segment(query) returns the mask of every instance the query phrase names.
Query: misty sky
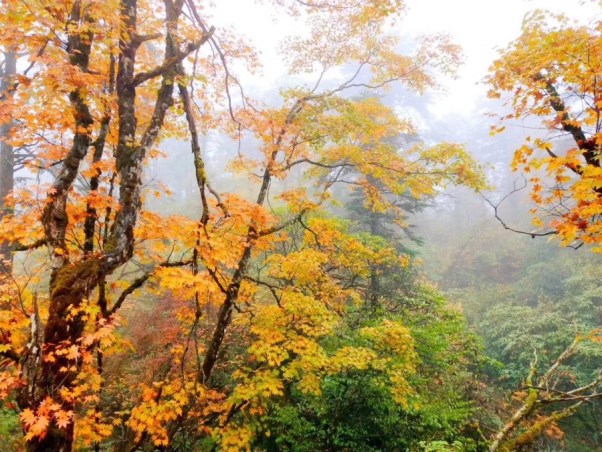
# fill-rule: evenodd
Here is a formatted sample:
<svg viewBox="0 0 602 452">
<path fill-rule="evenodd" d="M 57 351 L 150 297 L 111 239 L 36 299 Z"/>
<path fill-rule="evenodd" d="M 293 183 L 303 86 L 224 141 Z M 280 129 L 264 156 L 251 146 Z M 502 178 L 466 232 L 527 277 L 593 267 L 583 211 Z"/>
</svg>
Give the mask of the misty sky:
<svg viewBox="0 0 602 452">
<path fill-rule="evenodd" d="M 433 115 L 439 118 L 449 114 L 468 114 L 473 111 L 476 102 L 485 96 L 485 87 L 479 84 L 496 54 L 496 50 L 505 47 L 511 40 L 519 35 L 522 21 L 528 11 L 538 8 L 543 8 L 563 13 L 585 22 L 591 21 L 600 11 L 596 1 L 570 0 L 407 0 L 408 12 L 405 19 L 399 24 L 397 32 L 405 36 L 442 32 L 449 33 L 457 44 L 462 46 L 464 54 L 464 65 L 460 68 L 457 79 L 443 81 L 447 91 L 433 96 L 429 108 Z M 255 78 L 255 83 L 265 83 L 267 87 L 273 81 L 286 73 L 277 50 L 281 37 L 300 26 L 296 20 L 276 14 L 275 9 L 269 2 L 259 5 L 246 0 L 220 0 L 217 4 L 219 12 L 216 17 L 217 26 L 230 25 L 238 33 L 243 33 L 261 50 L 264 69 L 260 78 Z"/>
</svg>

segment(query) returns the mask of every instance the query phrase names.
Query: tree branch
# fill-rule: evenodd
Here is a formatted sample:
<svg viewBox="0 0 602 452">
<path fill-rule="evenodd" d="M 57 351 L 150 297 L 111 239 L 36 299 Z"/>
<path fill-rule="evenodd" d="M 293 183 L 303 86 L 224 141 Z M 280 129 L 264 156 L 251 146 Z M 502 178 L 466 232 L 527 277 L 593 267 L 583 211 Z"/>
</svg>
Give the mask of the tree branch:
<svg viewBox="0 0 602 452">
<path fill-rule="evenodd" d="M 184 51 L 177 51 L 175 56 L 167 59 L 159 66 L 151 70 L 145 72 L 139 73 L 133 78 L 132 85 L 136 87 L 149 80 L 158 76 L 163 75 L 174 68 L 179 63 L 185 59 L 189 54 L 197 49 L 211 38 L 216 28 L 212 27 L 200 39 L 195 42 L 188 43 Z"/>
<path fill-rule="evenodd" d="M 498 210 L 501 204 L 511 196 L 527 187 L 527 182 L 523 177 L 524 181 L 523 186 L 517 188 L 516 186 L 507 194 L 496 204 L 495 204 L 484 195 L 480 191 L 479 193 L 484 200 L 494 211 L 494 215 L 495 217 L 505 229 L 518 234 L 528 235 L 532 238 L 553 235 L 559 234 L 554 230 L 543 232 L 539 232 L 531 231 L 531 232 L 515 229 L 507 225 L 507 224 L 500 216 Z"/>
<path fill-rule="evenodd" d="M 169 268 L 185 266 L 192 264 L 193 260 L 185 260 L 187 261 L 171 262 L 165 262 L 161 264 L 137 278 L 122 292 L 112 307 L 107 312 L 107 317 L 115 314 L 117 310 L 119 310 L 129 295 L 131 295 L 134 291 L 143 286 L 146 281 L 154 274 L 157 268 Z"/>
<path fill-rule="evenodd" d="M 3 351 L 0 351 L 0 357 L 3 357 L 10 360 L 14 362 L 18 362 L 20 358 L 20 355 L 19 355 L 11 349 Z"/>
<path fill-rule="evenodd" d="M 270 228 L 264 229 L 256 233 L 257 237 L 261 237 L 269 235 L 282 230 L 288 227 L 301 220 L 301 219 L 310 209 L 304 209 L 293 217 L 281 223 Z"/>
<path fill-rule="evenodd" d="M 283 290 L 281 287 L 270 284 L 264 281 L 253 278 L 247 275 L 243 278 L 254 283 L 268 288 L 272 294 L 278 305 L 278 306 L 282 308 L 281 303 L 281 296 L 279 296 L 276 292 L 276 290 Z"/>
<path fill-rule="evenodd" d="M 47 244 L 46 238 L 42 238 L 31 244 L 20 244 L 13 246 L 12 250 L 17 252 L 22 251 L 26 251 L 39 248 L 39 247 L 43 246 Z"/>
</svg>

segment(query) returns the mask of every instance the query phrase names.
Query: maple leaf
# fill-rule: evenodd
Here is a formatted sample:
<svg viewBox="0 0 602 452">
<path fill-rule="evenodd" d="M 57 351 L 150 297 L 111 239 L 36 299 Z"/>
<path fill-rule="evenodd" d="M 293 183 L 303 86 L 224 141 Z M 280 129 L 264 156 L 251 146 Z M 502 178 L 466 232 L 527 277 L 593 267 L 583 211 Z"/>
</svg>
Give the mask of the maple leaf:
<svg viewBox="0 0 602 452">
<path fill-rule="evenodd" d="M 32 434 L 34 438 L 35 437 L 42 437 L 46 434 L 50 421 L 47 416 L 43 415 L 36 418 L 35 422 L 29 426 L 28 434 Z"/>
<path fill-rule="evenodd" d="M 54 415 L 55 421 L 59 428 L 65 428 L 70 424 L 71 420 L 73 417 L 73 411 L 67 411 L 59 410 L 54 413 Z"/>
<path fill-rule="evenodd" d="M 68 352 L 66 356 L 66 358 L 70 360 L 74 360 L 74 361 L 78 359 L 80 355 L 79 348 L 77 345 L 73 345 L 68 348 Z"/>
<path fill-rule="evenodd" d="M 27 408 L 22 411 L 19 416 L 21 420 L 26 426 L 30 426 L 35 422 L 37 418 L 35 414 L 31 409 Z"/>
</svg>

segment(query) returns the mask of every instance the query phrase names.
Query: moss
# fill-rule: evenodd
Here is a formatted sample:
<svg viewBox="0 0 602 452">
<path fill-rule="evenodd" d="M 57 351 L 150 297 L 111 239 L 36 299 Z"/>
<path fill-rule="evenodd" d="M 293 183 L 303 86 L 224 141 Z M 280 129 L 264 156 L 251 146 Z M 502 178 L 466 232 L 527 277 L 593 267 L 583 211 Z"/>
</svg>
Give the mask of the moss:
<svg viewBox="0 0 602 452">
<path fill-rule="evenodd" d="M 527 397 L 525 401 L 525 405 L 529 411 L 530 410 L 531 410 L 537 401 L 539 396 L 539 395 L 538 391 L 534 389 L 530 389 Z"/>
<path fill-rule="evenodd" d="M 99 258 L 91 258 L 79 262 L 62 267 L 56 274 L 52 282 L 51 295 L 53 298 L 67 293 L 71 293 L 80 291 L 84 291 L 88 288 L 92 288 L 95 284 L 93 283 L 99 276 L 101 268 Z"/>
<path fill-rule="evenodd" d="M 532 425 L 524 432 L 514 439 L 504 444 L 500 450 L 509 452 L 515 450 L 519 447 L 529 445 L 539 437 L 545 428 L 553 423 L 571 415 L 577 410 L 577 407 L 569 407 L 559 411 L 555 412 L 548 416 L 536 422 Z"/>
<path fill-rule="evenodd" d="M 105 254 L 111 254 L 116 250 L 117 244 L 117 239 L 115 236 L 111 236 L 104 245 L 104 250 Z"/>
</svg>

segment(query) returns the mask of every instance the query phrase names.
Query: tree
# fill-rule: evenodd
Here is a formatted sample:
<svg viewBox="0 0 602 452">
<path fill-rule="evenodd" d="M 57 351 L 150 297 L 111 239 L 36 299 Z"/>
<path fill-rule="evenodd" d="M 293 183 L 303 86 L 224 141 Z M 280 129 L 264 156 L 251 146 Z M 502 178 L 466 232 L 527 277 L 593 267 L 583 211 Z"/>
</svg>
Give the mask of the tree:
<svg viewBox="0 0 602 452">
<path fill-rule="evenodd" d="M 288 41 L 291 74 L 320 72 L 316 84 L 284 91 L 281 107 L 270 107 L 246 97 L 232 68 L 238 59 L 253 65 L 253 52 L 240 40 L 209 25 L 210 13 L 191 0 L 115 0 L 106 2 L 69 0 L 48 4 L 13 2 L 0 18 L 6 29 L 1 45 L 27 54 L 35 70 L 13 82 L 12 145 L 35 145 L 35 158 L 29 169 L 44 168 L 38 185 L 13 191 L 13 212 L 2 219 L 0 231 L 14 249 L 29 249 L 28 260 L 2 287 L 0 395 L 16 400 L 29 450 L 71 450 L 74 444 L 97 444 L 121 429 L 120 445 L 133 449 L 149 443 L 165 447 L 188 431 L 193 438 L 212 436 L 224 448 L 245 448 L 259 427 L 265 401 L 280 395 L 286 382 L 295 381 L 303 391 L 320 393 L 320 377 L 367 366 L 380 371 L 396 403 L 406 403 L 414 357 L 411 335 L 399 321 L 363 328 L 364 345 L 327 352 L 319 342 L 333 331 L 349 306 L 360 299 L 354 282 L 368 273 L 364 261 L 398 259 L 394 250 L 374 250 L 349 235 L 336 222 L 319 217 L 334 184 L 353 186 L 369 195 L 376 209 L 384 209 L 388 201 L 379 188 L 395 194 L 410 192 L 419 198 L 450 182 L 481 187 L 481 170 L 461 147 L 448 144 L 399 150 L 384 139 L 408 131 L 408 124 L 375 100 L 354 101 L 346 96 L 359 88 L 375 89 L 397 81 L 421 92 L 435 84 L 435 72 L 450 72 L 457 63 L 457 49 L 442 37 L 428 37 L 411 56 L 395 53 L 396 40 L 385 34 L 386 23 L 404 10 L 402 1 L 274 2 L 308 21 L 308 36 Z M 157 158 L 157 144 L 167 135 L 190 140 L 201 209 L 199 220 L 178 216 L 166 218 L 144 209 L 143 170 L 147 160 Z M 221 130 L 237 137 L 253 135 L 259 143 L 259 162 L 242 156 L 233 165 L 258 179 L 256 201 L 214 191 L 207 178 L 198 135 L 207 130 Z M 131 357 L 117 332 L 124 307 L 137 290 L 144 298 L 169 301 L 169 322 L 153 316 L 150 320 L 160 333 L 152 340 L 160 345 L 147 380 L 138 362 L 131 389 L 118 392 L 120 361 Z M 300 166 L 316 185 L 310 189 L 296 188 L 271 197 L 269 188 Z M 356 64 L 357 72 L 333 87 L 323 88 L 323 74 L 344 64 Z M 302 225 L 304 232 L 299 248 L 286 247 L 292 225 Z M 269 206 L 270 197 L 286 209 L 285 218 L 274 215 Z M 235 106 L 233 89 L 241 88 L 242 107 Z M 344 177 L 346 168 L 354 168 L 354 177 Z"/>
<path fill-rule="evenodd" d="M 200 34 L 181 49 L 178 31 L 183 6 L 181 1 L 164 3 L 165 33 L 146 35 L 138 25 L 139 6 L 135 0 L 126 0 L 119 2 L 59 2 L 48 8 L 38 5 L 38 9 L 26 10 L 24 6 L 7 10 L 3 22 L 10 30 L 7 48 L 16 47 L 18 34 L 28 44 L 41 46 L 34 60 L 40 66 L 35 76 L 25 81 L 28 88 L 22 101 L 42 91 L 41 99 L 34 100 L 51 114 L 61 118 L 59 128 L 40 128 L 29 112 L 13 112 L 23 123 L 22 134 L 27 137 L 48 135 L 57 140 L 61 135 L 71 135 L 69 145 L 61 146 L 53 143 L 38 150 L 38 159 L 58 166 L 58 171 L 50 187 L 35 229 L 41 232 L 41 240 L 49 249 L 51 267 L 46 316 L 42 325 L 36 301 L 30 308 L 32 333 L 28 345 L 20 350 L 4 346 L 4 356 L 17 362 L 22 382 L 17 397 L 29 439 L 40 438 L 27 444 L 33 450 L 70 450 L 73 440 L 76 399 L 72 392 L 77 383 L 79 372 L 88 364 L 79 349 L 93 350 L 98 338 L 91 337 L 87 346 L 81 343 L 86 334 L 86 324 L 82 308 L 94 289 L 109 275 L 132 257 L 134 250 L 134 230 L 141 206 L 141 181 L 144 159 L 155 143 L 171 106 L 177 67 L 182 60 L 208 40 L 212 31 Z M 110 125 L 115 135 L 109 145 L 114 145 L 115 171 L 119 193 L 119 208 L 115 213 L 101 250 L 94 249 L 96 210 L 92 204 L 101 171 L 100 163 L 106 151 Z M 89 149 L 93 149 L 92 164 L 96 173 L 91 178 L 84 225 L 77 221 L 69 210 L 74 195 L 74 185 Z M 165 56 L 153 69 L 137 70 L 138 52 L 144 42 L 163 37 L 165 44 Z M 140 117 L 137 95 L 139 86 L 156 79 L 161 81 L 143 101 L 150 107 L 150 115 Z M 83 228 L 84 247 L 77 254 L 67 238 L 78 226 Z M 110 323 L 110 314 L 104 301 L 99 300 L 100 315 L 97 321 Z M 28 30 L 21 27 L 23 20 L 35 28 Z M 57 112 L 63 108 L 71 113 L 71 118 Z M 17 235 L 16 240 L 28 239 Z"/>
<path fill-rule="evenodd" d="M 325 450 L 342 448 L 353 450 L 412 450 L 430 444 L 437 450 L 450 443 L 463 450 L 478 450 L 479 435 L 469 422 L 478 405 L 473 392 L 479 360 L 479 348 L 473 336 L 466 330 L 462 315 L 445 305 L 443 299 L 420 278 L 411 261 L 411 255 L 401 241 L 407 231 L 407 215 L 419 210 L 422 203 L 405 192 L 393 196 L 384 188 L 378 187 L 387 204 L 387 210 L 374 210 L 374 198 L 362 191 L 351 193 L 345 206 L 347 221 L 340 223 L 348 238 L 367 251 L 362 259 L 363 264 L 345 279 L 344 287 L 354 287 L 362 302 L 349 306 L 333 332 L 318 341 L 327 354 L 343 349 L 348 353 L 355 349 L 366 347 L 365 331 L 377 325 L 405 325 L 414 341 L 412 348 L 416 355 L 415 370 L 407 375 L 410 392 L 407 403 L 398 403 L 390 390 L 384 370 L 370 365 L 346 366 L 323 376 L 319 394 L 306 391 L 293 380 L 284 385 L 282 397 L 265 403 L 266 416 L 257 432 L 254 445 L 267 450 Z M 288 247 L 300 253 L 308 245 L 301 237 L 304 232 L 312 234 L 309 239 L 319 241 L 323 234 L 316 233 L 316 219 L 310 219 L 306 225 L 297 225 L 297 230 L 288 230 L 291 236 L 297 236 Z M 347 251 L 347 242 L 339 238 L 336 242 Z M 271 287 L 278 287 L 282 282 L 270 280 Z M 345 177 L 353 176 L 353 168 L 348 168 Z M 344 274 L 339 271 L 338 279 L 343 280 Z M 388 359 L 400 359 L 393 353 Z M 376 187 L 379 181 L 373 180 L 371 184 Z"/>
<path fill-rule="evenodd" d="M 593 245 L 593 251 L 599 251 L 602 238 L 602 173 L 600 148 L 602 144 L 600 83 L 602 42 L 601 34 L 602 22 L 596 20 L 587 25 L 580 25 L 562 16 L 536 10 L 525 19 L 521 36 L 506 49 L 492 66 L 488 81 L 491 87 L 489 94 L 493 99 L 510 92 L 511 113 L 501 118 L 505 121 L 522 120 L 541 130 L 541 134 L 528 135 L 524 144 L 515 151 L 512 167 L 534 175 L 530 178 L 532 199 L 539 207 L 539 214 L 533 219 L 537 228 L 548 227 L 544 232 L 534 231 L 533 235 L 557 234 L 564 245 L 579 246 L 583 244 Z M 494 132 L 501 132 L 502 128 L 494 128 Z"/>
<path fill-rule="evenodd" d="M 460 445 L 454 450 L 478 450 L 479 436 L 471 424 L 471 417 L 479 408 L 475 397 L 476 383 L 475 373 L 479 359 L 475 338 L 468 333 L 461 315 L 443 304 L 441 298 L 431 289 L 421 286 L 415 293 L 406 297 L 405 306 L 413 306 L 398 313 L 382 313 L 369 317 L 365 315 L 366 309 L 356 311 L 348 317 L 334 336 L 328 338 L 327 348 L 337 348 L 344 344 L 348 347 L 366 345 L 361 333 L 366 326 L 377 324 L 385 319 L 391 322 L 403 322 L 410 330 L 418 360 L 416 372 L 408 376 L 412 392 L 407 405 L 396 403 L 381 372 L 374 368 L 348 368 L 323 379 L 320 396 L 303 392 L 294 384 L 285 387 L 285 395 L 267 405 L 266 427 L 257 434 L 256 444 L 264 450 L 289 450 L 293 451 L 338 449 L 365 450 L 424 450 L 424 443 L 440 442 L 447 445 L 456 442 Z"/>
<path fill-rule="evenodd" d="M 552 246 L 548 243 L 517 234 L 509 234 L 492 219 L 485 206 L 476 198 L 470 210 L 472 217 L 481 219 L 465 227 L 456 228 L 452 239 L 446 231 L 430 233 L 429 252 L 422 257 L 432 269 L 428 276 L 436 278 L 449 300 L 460 303 L 471 327 L 483 340 L 486 354 L 491 360 L 481 381 L 488 384 L 480 392 L 482 411 L 480 424 L 483 432 L 502 429 L 520 409 L 526 399 L 525 380 L 532 365 L 534 349 L 538 357 L 532 383 L 541 387 L 537 382 L 569 345 L 579 336 L 578 344 L 548 378 L 550 388 L 555 384 L 554 390 L 568 392 L 586 386 L 596 380 L 599 373 L 602 348 L 592 332 L 602 327 L 600 278 L 602 269 L 600 255 Z M 564 447 L 570 450 L 597 450 L 600 446 L 598 435 L 601 404 L 595 398 L 578 406 L 576 411 L 567 410 L 565 418 L 549 416 L 554 412 L 568 407 L 572 401 L 553 400 L 553 394 L 539 393 L 544 402 L 533 405 L 527 416 L 516 423 L 510 439 L 517 438 L 543 420 L 540 431 L 522 437 L 534 442 L 528 447 L 539 449 Z M 458 212 L 448 212 L 437 215 L 438 224 L 449 225 Z M 516 209 L 514 219 L 527 213 Z M 515 391 L 513 398 L 507 395 Z M 432 238 L 439 233 L 440 239 Z"/>
<path fill-rule="evenodd" d="M 408 193 L 404 193 L 391 197 L 387 190 L 380 187 L 377 181 L 371 180 L 371 184 L 384 194 L 388 202 L 387 210 L 377 209 L 372 198 L 366 192 L 355 192 L 351 194 L 345 207 L 357 231 L 363 233 L 363 240 L 373 247 L 383 246 L 395 248 L 401 255 L 407 255 L 408 259 L 416 253 L 412 250 L 401 240 L 406 238 L 415 244 L 421 240 L 413 235 L 412 225 L 408 224 L 408 216 L 422 210 L 426 205 L 425 200 L 419 200 Z M 413 272 L 408 264 L 401 267 L 396 265 L 390 266 L 385 262 L 372 262 L 370 271 L 369 296 L 372 311 L 379 309 L 395 309 L 391 306 L 383 307 L 379 300 L 389 300 L 395 303 L 397 294 L 403 292 L 408 286 L 413 284 Z"/>
<path fill-rule="evenodd" d="M 531 174 L 531 198 L 538 207 L 533 222 L 539 230 L 524 233 L 534 236 L 557 234 L 563 245 L 575 247 L 590 245 L 595 252 L 602 252 L 602 134 L 600 85 L 602 41 L 602 22 L 596 20 L 584 26 L 561 15 L 536 10 L 525 18 L 521 36 L 506 49 L 492 66 L 488 81 L 491 87 L 489 95 L 496 98 L 510 92 L 511 113 L 500 118 L 505 121 L 521 120 L 541 132 L 526 137 L 525 143 L 515 151 L 512 167 Z M 559 388 L 558 368 L 575 350 L 584 336 L 599 344 L 599 319 L 590 333 L 579 331 L 574 341 L 535 383 L 536 358 L 533 363 L 525 386 L 527 391 L 523 402 L 495 437 L 490 450 L 511 450 L 531 442 L 536 435 L 553 423 L 573 414 L 584 402 L 600 398 L 600 380 L 598 364 L 579 387 L 570 386 Z M 511 434 L 518 425 L 535 413 L 539 417 L 512 439 Z M 565 319 L 553 312 L 548 314 L 548 321 L 535 322 L 545 332 L 557 318 Z M 528 307 L 517 307 L 512 310 L 523 319 Z M 569 405 L 555 411 L 545 407 L 562 402 Z M 572 304 L 570 314 L 578 312 Z M 502 317 L 510 317 L 507 309 Z M 492 130 L 499 133 L 502 127 Z"/>
</svg>

